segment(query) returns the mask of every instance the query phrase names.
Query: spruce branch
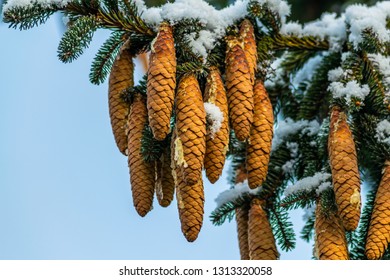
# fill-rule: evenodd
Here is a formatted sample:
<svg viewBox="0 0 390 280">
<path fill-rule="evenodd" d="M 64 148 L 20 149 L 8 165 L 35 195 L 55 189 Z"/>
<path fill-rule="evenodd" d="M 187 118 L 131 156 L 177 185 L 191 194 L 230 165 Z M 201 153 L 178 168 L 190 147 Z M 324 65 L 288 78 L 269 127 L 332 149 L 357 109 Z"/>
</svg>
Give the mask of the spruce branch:
<svg viewBox="0 0 390 280">
<path fill-rule="evenodd" d="M 314 190 L 310 191 L 300 191 L 287 196 L 280 202 L 280 206 L 285 209 L 288 210 L 296 209 L 301 208 L 308 208 L 315 204 L 315 202 L 317 197 L 316 192 L 317 191 Z"/>
<path fill-rule="evenodd" d="M 305 36 L 301 37 L 293 36 L 284 36 L 277 34 L 272 37 L 273 47 L 274 50 L 305 50 L 314 51 L 329 50 L 329 42 L 325 40 L 320 40 L 312 36 Z"/>
<path fill-rule="evenodd" d="M 4 13 L 3 22 L 8 23 L 11 28 L 19 28 L 20 30 L 24 30 L 29 29 L 44 23 L 48 20 L 51 15 L 60 10 L 62 7 L 52 4 L 43 6 L 42 4 L 37 3 L 33 3 L 32 5 L 20 7 L 14 7 L 7 10 Z"/>
<path fill-rule="evenodd" d="M 104 82 L 104 81 L 109 74 L 111 70 L 113 64 L 121 46 L 122 46 L 126 39 L 125 33 L 121 31 L 114 31 L 101 47 L 97 53 L 92 64 L 89 76 L 91 83 L 98 85 Z"/>
<path fill-rule="evenodd" d="M 278 244 L 283 251 L 289 251 L 295 248 L 296 243 L 296 239 L 292 224 L 289 218 L 289 214 L 287 210 L 277 206 L 277 204 L 272 204 L 272 206 L 268 208 L 269 217 L 273 232 Z"/>
<path fill-rule="evenodd" d="M 315 213 L 313 212 L 306 222 L 300 233 L 301 234 L 300 236 L 304 241 L 309 242 L 313 237 L 314 233 L 315 217 Z"/>
<path fill-rule="evenodd" d="M 77 19 L 69 28 L 64 34 L 60 42 L 58 49 L 58 56 L 61 61 L 66 63 L 78 58 L 89 45 L 92 40 L 93 35 L 97 28 L 98 24 L 96 18 L 89 16 L 84 16 Z"/>
</svg>

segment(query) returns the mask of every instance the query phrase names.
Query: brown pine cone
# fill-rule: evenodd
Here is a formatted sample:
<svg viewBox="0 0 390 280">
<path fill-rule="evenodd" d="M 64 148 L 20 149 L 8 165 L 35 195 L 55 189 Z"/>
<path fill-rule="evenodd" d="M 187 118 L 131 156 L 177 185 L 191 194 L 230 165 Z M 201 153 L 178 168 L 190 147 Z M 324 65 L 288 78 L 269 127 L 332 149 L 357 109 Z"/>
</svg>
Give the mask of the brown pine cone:
<svg viewBox="0 0 390 280">
<path fill-rule="evenodd" d="M 172 173 L 175 182 L 176 196 L 181 227 L 182 232 L 187 240 L 187 241 L 192 242 L 196 240 L 203 224 L 204 204 L 204 193 L 202 176 L 197 183 L 191 186 L 185 182 L 182 169 L 174 159 L 175 154 L 174 150 L 177 143 L 177 136 L 178 132 L 176 127 L 172 134 L 171 150 L 172 164 L 171 162 Z"/>
<path fill-rule="evenodd" d="M 336 210 L 329 209 L 329 212 L 324 213 L 323 209 L 319 199 L 318 202 L 315 213 L 316 217 L 315 222 L 315 253 L 316 257 L 320 260 L 345 260 L 349 259 L 348 255 L 347 240 L 346 242 L 345 232 L 341 220 L 338 215 Z"/>
<path fill-rule="evenodd" d="M 162 207 L 166 207 L 170 205 L 170 204 L 173 199 L 175 185 L 171 167 L 171 156 L 167 147 L 162 154 L 159 160 L 156 161 L 156 195 L 159 203 Z"/>
<path fill-rule="evenodd" d="M 381 258 L 388 247 L 390 240 L 390 162 L 388 159 L 384 165 L 383 173 L 380 184 L 379 184 L 376 195 L 372 214 L 369 228 L 367 236 L 366 245 L 365 249 L 367 258 L 372 260 Z"/>
<path fill-rule="evenodd" d="M 244 205 L 244 206 L 235 209 L 237 227 L 238 245 L 239 243 L 240 256 L 241 260 L 249 260 L 249 254 L 248 233 L 248 219 L 249 211 L 248 206 Z"/>
<path fill-rule="evenodd" d="M 128 139 L 128 152 L 129 150 L 128 162 L 130 173 L 130 178 L 133 200 L 134 205 L 139 215 L 143 217 L 152 209 L 152 205 L 154 192 L 155 178 L 155 165 L 156 164 L 144 161 L 141 151 L 141 141 L 144 129 L 147 122 L 147 116 L 146 101 L 144 97 L 137 93 L 136 92 L 130 111 L 128 123 L 129 130 Z"/>
<path fill-rule="evenodd" d="M 338 107 L 336 106 L 332 108 L 330 123 L 330 127 L 328 143 L 328 149 L 334 189 L 336 201 L 340 217 L 346 230 L 350 231 L 356 229 L 359 223 L 361 206 L 360 191 L 360 179 L 357 160 L 357 155 L 354 140 L 348 124 L 346 114 Z"/>
<path fill-rule="evenodd" d="M 236 38 L 230 36 L 227 40 L 226 67 L 226 81 L 227 93 L 229 108 L 229 118 L 233 129 L 238 140 L 243 141 L 249 137 L 250 129 L 253 118 L 253 85 L 251 81 L 251 76 L 248 64 L 243 48 L 243 42 Z"/>
<path fill-rule="evenodd" d="M 109 88 L 108 92 L 109 106 L 109 112 L 112 129 L 115 141 L 119 150 L 122 154 L 127 155 L 127 129 L 126 127 L 130 106 L 123 98 L 124 91 L 128 88 L 134 86 L 133 73 L 134 67 L 132 58 L 133 58 L 129 51 L 129 41 L 127 41 L 120 50 L 115 60 L 110 73 L 109 80 Z"/>
<path fill-rule="evenodd" d="M 219 108 L 223 115 L 223 120 L 219 131 L 215 132 L 209 129 L 208 129 L 206 137 L 206 152 L 204 162 L 207 177 L 211 183 L 215 183 L 219 178 L 221 176 L 225 161 L 229 143 L 229 128 L 228 109 L 226 91 L 219 71 L 217 67 L 211 67 L 210 72 L 207 78 L 204 101 L 215 105 Z"/>
<path fill-rule="evenodd" d="M 268 170 L 268 165 L 270 157 L 273 133 L 273 128 L 274 118 L 272 105 L 262 82 L 263 81 L 257 80 L 254 89 L 254 112 L 253 121 L 247 146 L 247 154 L 246 161 L 248 173 L 248 183 L 250 188 L 253 189 L 261 185 L 266 178 Z"/>
<path fill-rule="evenodd" d="M 158 35 L 153 43 L 152 42 L 148 73 L 147 84 L 147 103 L 149 122 L 151 128 L 155 139 L 160 140 L 165 139 L 170 130 L 170 120 L 173 108 L 175 87 L 176 87 L 176 60 L 172 27 L 164 21 L 160 26 Z"/>
<path fill-rule="evenodd" d="M 252 23 L 247 19 L 245 19 L 241 24 L 240 31 L 240 35 L 242 39 L 243 37 L 244 43 L 244 50 L 250 71 L 252 84 L 254 84 L 255 80 L 255 72 L 257 68 L 257 47 L 255 38 L 254 29 Z"/>
<path fill-rule="evenodd" d="M 265 202 L 258 199 L 252 199 L 251 206 L 249 211 L 248 228 L 248 232 L 249 254 L 251 260 L 275 260 L 279 258 L 279 254 L 276 247 L 275 240 L 267 215 L 263 208 Z"/>
<path fill-rule="evenodd" d="M 206 115 L 202 98 L 202 94 L 200 90 L 198 82 L 195 76 L 191 74 L 182 78 L 179 84 L 176 96 L 176 117 L 177 139 L 175 140 L 174 155 L 174 159 L 183 172 L 184 179 L 187 185 L 191 185 L 198 184 L 202 175 L 203 162 L 206 148 Z"/>
</svg>

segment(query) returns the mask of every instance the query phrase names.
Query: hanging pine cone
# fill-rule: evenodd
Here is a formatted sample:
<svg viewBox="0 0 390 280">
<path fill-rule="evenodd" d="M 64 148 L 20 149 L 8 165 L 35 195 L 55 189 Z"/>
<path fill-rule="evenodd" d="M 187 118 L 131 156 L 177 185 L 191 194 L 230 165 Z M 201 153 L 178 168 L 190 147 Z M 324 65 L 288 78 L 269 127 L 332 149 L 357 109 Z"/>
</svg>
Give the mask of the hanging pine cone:
<svg viewBox="0 0 390 280">
<path fill-rule="evenodd" d="M 228 109 L 226 93 L 220 72 L 217 67 L 211 67 L 207 79 L 205 91 L 205 102 L 213 104 L 218 107 L 223 115 L 223 119 L 219 130 L 216 132 L 209 128 L 206 137 L 206 150 L 204 162 L 207 177 L 211 183 L 215 183 L 219 178 L 221 176 L 225 161 L 229 143 L 229 128 Z"/>
<path fill-rule="evenodd" d="M 341 221 L 338 215 L 336 210 L 329 209 L 329 211 L 325 213 L 319 199 L 316 209 L 315 216 L 316 214 L 315 225 L 315 253 L 316 257 L 320 260 L 345 260 L 349 259 L 348 254 L 347 243 L 343 226 Z"/>
<path fill-rule="evenodd" d="M 175 147 L 177 145 L 178 133 L 177 128 L 175 128 L 172 135 L 172 141 L 171 145 L 172 155 L 172 162 L 171 167 L 173 171 L 172 173 L 175 181 L 176 196 L 181 227 L 182 232 L 187 240 L 187 241 L 192 242 L 196 240 L 203 224 L 204 204 L 204 193 L 202 177 L 200 177 L 198 182 L 192 185 L 189 185 L 184 181 L 183 170 L 174 159 Z"/>
<path fill-rule="evenodd" d="M 226 81 L 227 93 L 229 108 L 229 116 L 232 127 L 238 140 L 243 141 L 249 138 L 250 128 L 253 118 L 253 86 L 251 82 L 251 76 L 250 71 L 243 48 L 243 42 L 234 37 L 229 37 L 227 40 L 226 69 Z"/>
<path fill-rule="evenodd" d="M 170 205 L 170 204 L 173 199 L 175 185 L 173 175 L 172 177 L 171 160 L 171 156 L 167 147 L 162 154 L 159 160 L 156 161 L 156 195 L 159 203 L 162 207 L 166 207 Z"/>
<path fill-rule="evenodd" d="M 237 234 L 241 260 L 250 260 L 249 255 L 248 232 L 248 225 L 249 205 L 246 204 L 241 207 L 235 209 L 235 214 L 237 226 Z M 242 183 L 247 179 L 247 172 L 243 163 L 242 165 L 236 168 L 235 175 L 235 184 Z"/>
<path fill-rule="evenodd" d="M 360 179 L 357 161 L 357 155 L 354 140 L 348 124 L 346 115 L 339 107 L 335 106 L 332 110 L 331 114 L 328 144 L 328 148 L 330 163 L 332 171 L 332 177 L 336 201 L 340 217 L 346 230 L 355 230 L 358 225 L 360 217 L 361 202 L 360 197 Z"/>
<path fill-rule="evenodd" d="M 255 72 L 257 68 L 257 48 L 254 31 L 253 25 L 251 23 L 248 19 L 245 19 L 241 24 L 240 31 L 240 35 L 242 39 L 243 37 L 244 43 L 244 50 L 245 54 L 248 64 L 251 77 L 252 84 L 254 84 L 255 80 Z"/>
<path fill-rule="evenodd" d="M 248 232 L 249 254 L 251 260 L 275 260 L 279 258 L 279 254 L 276 247 L 275 240 L 267 215 L 263 208 L 265 202 L 258 199 L 252 199 L 251 206 L 249 211 L 248 228 Z"/>
<path fill-rule="evenodd" d="M 147 103 L 149 122 L 151 128 L 155 139 L 160 140 L 165 139 L 170 130 L 170 120 L 172 112 L 174 99 L 174 93 L 176 85 L 176 60 L 172 27 L 164 21 L 160 26 L 158 35 L 152 44 L 150 58 L 147 82 Z"/>
<path fill-rule="evenodd" d="M 380 184 L 379 184 L 376 195 L 372 214 L 365 247 L 367 259 L 380 259 L 383 255 L 385 251 L 388 247 L 390 240 L 390 162 L 388 159 L 384 165 L 383 173 Z"/>
<path fill-rule="evenodd" d="M 129 153 L 128 158 L 128 162 L 130 173 L 130 178 L 133 200 L 134 205 L 139 215 L 143 217 L 152 209 L 152 205 L 154 192 L 155 178 L 155 164 L 145 161 L 141 152 L 141 141 L 144 129 L 147 122 L 147 111 L 145 98 L 141 96 L 141 94 L 136 93 L 130 111 L 128 125 L 129 129 L 128 140 L 128 149 Z"/>
<path fill-rule="evenodd" d="M 185 182 L 189 185 L 198 184 L 201 177 L 206 146 L 206 141 L 205 137 L 206 133 L 206 115 L 202 98 L 202 94 L 200 90 L 198 82 L 195 76 L 191 74 L 182 78 L 179 84 L 176 99 L 176 118 L 177 138 L 175 141 L 175 154 L 174 159 L 177 165 L 182 169 Z"/>
<path fill-rule="evenodd" d="M 263 81 L 257 80 L 254 89 L 254 112 L 253 121 L 247 146 L 247 154 L 246 161 L 248 173 L 248 181 L 249 187 L 253 189 L 261 185 L 266 178 L 268 170 L 268 165 L 270 157 L 273 133 L 273 128 L 274 118 L 272 105 L 262 82 Z"/>
<path fill-rule="evenodd" d="M 127 133 L 126 128 L 127 120 L 130 108 L 129 104 L 123 98 L 124 91 L 128 88 L 134 86 L 133 73 L 134 68 L 133 63 L 132 56 L 129 51 L 129 41 L 127 41 L 121 48 L 115 60 L 110 73 L 109 80 L 109 91 L 108 95 L 109 103 L 109 112 L 112 130 L 118 149 L 122 154 L 127 155 Z"/>
<path fill-rule="evenodd" d="M 235 209 L 235 213 L 237 226 L 237 232 L 240 255 L 241 260 L 249 260 L 249 254 L 248 233 L 248 223 L 249 207 L 246 205 L 243 206 Z"/>
</svg>

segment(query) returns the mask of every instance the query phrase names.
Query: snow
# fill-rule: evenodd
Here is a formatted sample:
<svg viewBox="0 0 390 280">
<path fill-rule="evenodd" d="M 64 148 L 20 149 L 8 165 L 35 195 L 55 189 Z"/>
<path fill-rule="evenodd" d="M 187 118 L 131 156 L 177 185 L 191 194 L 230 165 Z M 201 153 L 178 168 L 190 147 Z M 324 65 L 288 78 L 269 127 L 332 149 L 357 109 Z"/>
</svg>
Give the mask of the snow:
<svg viewBox="0 0 390 280">
<path fill-rule="evenodd" d="M 264 84 L 266 88 L 270 89 L 274 89 L 278 87 L 279 86 L 283 86 L 284 84 L 284 80 L 283 78 L 285 74 L 284 68 L 280 66 L 283 61 L 284 57 L 283 55 L 282 57 L 275 59 L 270 66 L 269 72 L 268 70 L 267 72 L 267 76 Z M 259 64 L 257 68 L 261 68 L 261 64 Z"/>
<path fill-rule="evenodd" d="M 172 3 L 168 2 L 160 7 L 147 8 L 143 0 L 135 0 L 136 6 L 141 14 L 141 18 L 147 23 L 151 25 L 156 29 L 159 24 L 163 21 L 168 21 L 173 24 L 185 19 L 197 19 L 202 25 L 204 29 L 196 37 L 194 33 L 189 35 L 190 42 L 193 52 L 200 55 L 205 59 L 208 51 L 214 48 L 217 41 L 226 35 L 226 28 L 248 15 L 247 7 L 250 0 L 237 0 L 231 5 L 223 9 L 218 10 L 203 0 L 177 0 Z M 274 12 L 278 14 L 283 23 L 290 12 L 290 7 L 285 1 L 279 0 L 256 0 L 260 5 L 265 4 Z"/>
<path fill-rule="evenodd" d="M 44 7 L 48 7 L 52 5 L 54 5 L 58 7 L 64 7 L 67 3 L 71 1 L 72 0 L 9 0 L 4 4 L 3 9 L 3 13 L 4 13 L 8 10 L 13 8 L 26 7 L 30 7 L 34 5 L 35 4 L 39 4 Z"/>
<path fill-rule="evenodd" d="M 377 125 L 376 130 L 376 134 L 375 136 L 379 142 L 383 143 L 390 146 L 390 123 L 387 119 L 380 121 Z"/>
<path fill-rule="evenodd" d="M 336 82 L 342 80 L 340 79 L 345 78 L 344 71 L 341 67 L 339 67 L 329 71 L 328 74 L 328 80 L 332 82 Z"/>
<path fill-rule="evenodd" d="M 275 130 L 272 145 L 272 149 L 275 150 L 290 136 L 299 133 L 303 135 L 312 136 L 316 135 L 320 129 L 320 124 L 315 120 L 310 121 L 304 120 L 295 121 L 290 118 L 285 118 L 287 119 L 279 121 Z"/>
<path fill-rule="evenodd" d="M 378 66 L 379 70 L 384 77 L 384 81 L 388 87 L 389 85 L 390 87 L 390 57 L 381 55 L 382 54 L 368 54 L 369 59 L 371 60 Z"/>
<path fill-rule="evenodd" d="M 334 99 L 340 98 L 344 98 L 348 105 L 350 105 L 353 100 L 356 99 L 362 101 L 363 101 L 370 91 L 369 86 L 365 84 L 364 85 L 360 85 L 356 80 L 352 80 L 350 81 L 349 81 L 345 84 L 341 82 L 334 82 L 330 83 L 328 89 L 333 95 Z"/>
<path fill-rule="evenodd" d="M 294 185 L 289 185 L 285 190 L 284 195 L 287 196 L 298 193 L 299 192 L 310 192 L 314 190 L 316 190 L 316 191 L 318 195 L 323 191 L 331 187 L 332 185 L 330 181 L 331 177 L 331 174 L 324 172 L 318 172 L 313 175 L 314 176 L 309 176 L 297 181 Z"/>
<path fill-rule="evenodd" d="M 376 33 L 380 42 L 390 42 L 390 30 L 386 29 L 386 21 L 390 14 L 390 2 L 378 2 L 375 6 L 369 7 L 358 4 L 349 6 L 346 10 L 345 15 L 346 19 L 346 23 L 350 25 L 350 33 L 348 39 L 356 50 L 360 49 L 359 48 L 359 44 L 363 41 L 362 31 L 367 30 L 371 30 Z"/>
<path fill-rule="evenodd" d="M 210 128 L 211 137 L 213 138 L 218 131 L 220 130 L 224 117 L 222 112 L 219 107 L 212 103 L 207 102 L 203 104 L 206 112 L 206 115 L 208 122 L 210 125 L 209 130 Z"/>
<path fill-rule="evenodd" d="M 219 194 L 215 200 L 216 204 L 217 204 L 217 208 L 221 207 L 224 204 L 235 200 L 242 196 L 246 193 L 252 194 L 256 194 L 259 192 L 260 188 L 252 189 L 249 188 L 248 182 L 246 179 L 244 182 L 236 184 L 234 186 L 232 189 L 226 190 Z"/>
</svg>

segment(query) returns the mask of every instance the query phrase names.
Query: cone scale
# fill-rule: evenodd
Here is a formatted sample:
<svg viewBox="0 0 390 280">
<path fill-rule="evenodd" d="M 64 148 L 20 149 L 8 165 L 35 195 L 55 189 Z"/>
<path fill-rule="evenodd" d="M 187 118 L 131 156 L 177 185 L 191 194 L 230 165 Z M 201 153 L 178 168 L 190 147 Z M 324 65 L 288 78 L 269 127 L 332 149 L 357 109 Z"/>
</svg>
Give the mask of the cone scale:
<svg viewBox="0 0 390 280">
<path fill-rule="evenodd" d="M 250 188 L 253 189 L 261 185 L 266 178 L 268 170 L 268 165 L 270 157 L 273 133 L 273 125 L 274 121 L 273 110 L 270 100 L 262 82 L 263 81 L 257 80 L 254 89 L 254 112 L 253 121 L 247 146 L 247 153 L 246 162 L 248 174 L 248 183 Z"/>
<path fill-rule="evenodd" d="M 205 152 L 206 150 L 206 115 L 202 98 L 202 94 L 199 87 L 198 81 L 194 75 L 189 75 L 182 78 L 179 84 L 176 96 L 176 121 L 177 137 L 175 141 L 175 158 L 176 164 L 180 167 L 182 171 L 181 173 L 186 184 L 191 185 L 198 184 L 201 178 Z"/>
<path fill-rule="evenodd" d="M 249 211 L 248 226 L 248 234 L 249 254 L 250 260 L 275 260 L 279 258 L 279 254 L 276 247 L 275 240 L 267 215 L 263 208 L 264 202 L 257 199 L 252 199 L 251 206 Z"/>
<path fill-rule="evenodd" d="M 250 129 L 253 118 L 253 85 L 251 81 L 251 76 L 250 71 L 243 47 L 243 43 L 239 38 L 229 37 L 227 39 L 226 68 L 226 83 L 229 112 L 229 118 L 233 129 L 238 140 L 243 141 L 249 137 Z"/>
<path fill-rule="evenodd" d="M 316 214 L 315 225 L 315 253 L 316 257 L 320 260 L 345 260 L 349 259 L 348 255 L 347 242 L 345 236 L 345 232 L 341 221 L 336 211 L 330 210 L 328 212 L 324 213 L 319 199 L 316 209 L 315 216 Z"/>
<path fill-rule="evenodd" d="M 133 73 L 134 70 L 133 59 L 129 51 L 129 41 L 127 41 L 121 48 L 115 60 L 110 73 L 109 80 L 108 100 L 109 102 L 109 113 L 112 130 L 117 147 L 122 154 L 127 155 L 127 127 L 126 127 L 128 115 L 130 110 L 130 106 L 123 98 L 124 91 L 128 88 L 134 86 Z"/>
<path fill-rule="evenodd" d="M 141 151 L 141 141 L 143 134 L 144 128 L 147 122 L 147 112 L 145 98 L 136 92 L 130 111 L 128 125 L 129 129 L 128 142 L 128 149 L 129 153 L 128 158 L 128 163 L 130 174 L 130 180 L 134 207 L 140 216 L 144 216 L 152 209 L 152 205 L 154 193 L 155 179 L 155 165 L 156 164 L 144 161 Z"/>
<path fill-rule="evenodd" d="M 257 68 L 257 48 L 254 31 L 253 25 L 251 23 L 248 19 L 245 19 L 242 23 L 240 29 L 240 35 L 244 42 L 244 50 L 245 56 L 247 60 L 251 78 L 252 85 L 255 81 L 255 72 Z"/>
<path fill-rule="evenodd" d="M 188 242 L 192 242 L 196 240 L 203 224 L 204 206 L 204 193 L 202 177 L 199 178 L 199 181 L 192 185 L 187 184 L 184 179 L 182 167 L 180 167 L 175 159 L 175 155 L 177 147 L 178 132 L 176 127 L 173 132 L 171 145 L 172 153 L 171 155 L 172 159 L 171 167 L 173 172 L 172 172 L 175 183 L 176 196 L 177 204 L 181 226 L 181 230 Z"/>
<path fill-rule="evenodd" d="M 360 179 L 357 160 L 357 155 L 354 140 L 348 124 L 346 115 L 339 107 L 334 106 L 331 112 L 329 137 L 328 142 L 328 148 L 330 163 L 332 174 L 332 178 L 336 201 L 338 208 L 339 215 L 346 230 L 350 231 L 356 229 L 359 223 L 361 206 L 360 191 Z"/>
<path fill-rule="evenodd" d="M 383 255 L 385 251 L 388 247 L 390 240 L 390 162 L 388 159 L 384 165 L 382 176 L 380 183 L 378 187 L 375 199 L 374 206 L 372 214 L 368 231 L 365 249 L 366 255 L 368 259 L 380 259 Z"/>
<path fill-rule="evenodd" d="M 223 114 L 223 120 L 219 131 L 214 133 L 208 129 L 206 137 L 206 151 L 204 161 L 204 165 L 207 177 L 211 183 L 215 183 L 219 178 L 221 176 L 225 161 L 229 143 L 229 128 L 228 109 L 226 91 L 218 68 L 212 67 L 207 78 L 204 101 L 216 105 Z"/>
<path fill-rule="evenodd" d="M 170 120 L 173 108 L 175 87 L 176 87 L 176 58 L 172 31 L 172 27 L 164 21 L 160 26 L 158 34 L 155 40 L 152 42 L 147 81 L 147 104 L 149 120 L 149 124 L 156 140 L 164 140 L 170 131 Z"/>
</svg>

